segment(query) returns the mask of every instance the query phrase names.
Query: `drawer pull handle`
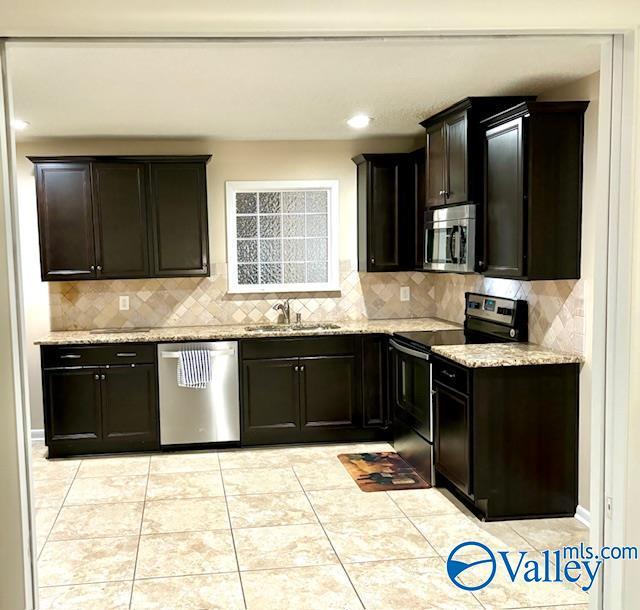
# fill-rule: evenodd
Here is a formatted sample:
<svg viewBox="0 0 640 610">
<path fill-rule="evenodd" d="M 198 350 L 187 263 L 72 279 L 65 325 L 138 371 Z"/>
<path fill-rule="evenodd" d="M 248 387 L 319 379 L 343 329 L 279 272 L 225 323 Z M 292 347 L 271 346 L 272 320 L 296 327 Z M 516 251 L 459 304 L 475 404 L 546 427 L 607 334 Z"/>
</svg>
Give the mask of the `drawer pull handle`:
<svg viewBox="0 0 640 610">
<path fill-rule="evenodd" d="M 61 359 L 77 359 L 81 358 L 81 355 L 77 354 L 63 354 L 65 355 L 61 355 Z"/>
<path fill-rule="evenodd" d="M 137 353 L 131 352 L 120 352 L 116 354 L 118 358 L 119 357 L 136 357 L 137 355 Z"/>
<path fill-rule="evenodd" d="M 445 370 L 444 371 L 443 369 L 442 374 L 450 379 L 455 379 L 456 375 L 455 374 Z"/>
</svg>

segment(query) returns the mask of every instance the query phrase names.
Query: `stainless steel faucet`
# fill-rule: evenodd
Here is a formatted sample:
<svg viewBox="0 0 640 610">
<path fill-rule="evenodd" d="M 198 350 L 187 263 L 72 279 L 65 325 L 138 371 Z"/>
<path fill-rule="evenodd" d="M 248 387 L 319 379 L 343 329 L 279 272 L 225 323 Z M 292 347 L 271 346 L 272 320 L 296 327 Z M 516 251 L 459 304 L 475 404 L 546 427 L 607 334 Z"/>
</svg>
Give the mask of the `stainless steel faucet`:
<svg viewBox="0 0 640 610">
<path fill-rule="evenodd" d="M 283 319 L 283 323 L 287 325 L 291 324 L 290 313 L 290 299 L 285 299 L 282 303 L 278 303 L 273 305 L 273 309 L 282 313 Z"/>
</svg>

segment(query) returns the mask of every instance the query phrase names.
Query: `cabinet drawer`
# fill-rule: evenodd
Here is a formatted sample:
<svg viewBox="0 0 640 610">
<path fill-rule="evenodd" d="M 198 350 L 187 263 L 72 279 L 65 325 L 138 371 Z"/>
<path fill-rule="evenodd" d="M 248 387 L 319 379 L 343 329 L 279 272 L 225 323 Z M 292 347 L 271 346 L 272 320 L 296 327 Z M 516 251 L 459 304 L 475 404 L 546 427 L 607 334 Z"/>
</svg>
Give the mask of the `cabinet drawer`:
<svg viewBox="0 0 640 610">
<path fill-rule="evenodd" d="M 289 338 L 265 338 L 242 340 L 242 359 L 281 358 L 286 358 L 312 356 L 326 356 L 352 354 L 356 353 L 355 337 L 351 335 L 338 336 L 295 337 Z"/>
<path fill-rule="evenodd" d="M 469 394 L 470 390 L 470 374 L 468 370 L 453 364 L 446 360 L 434 359 L 433 364 L 433 380 L 460 392 L 464 394 Z"/>
<path fill-rule="evenodd" d="M 64 346 L 42 346 L 42 360 L 44 368 L 111 365 L 117 365 L 133 363 L 147 363 L 151 364 L 155 362 L 155 344 L 115 344 L 111 345 L 81 346 L 68 345 Z"/>
</svg>

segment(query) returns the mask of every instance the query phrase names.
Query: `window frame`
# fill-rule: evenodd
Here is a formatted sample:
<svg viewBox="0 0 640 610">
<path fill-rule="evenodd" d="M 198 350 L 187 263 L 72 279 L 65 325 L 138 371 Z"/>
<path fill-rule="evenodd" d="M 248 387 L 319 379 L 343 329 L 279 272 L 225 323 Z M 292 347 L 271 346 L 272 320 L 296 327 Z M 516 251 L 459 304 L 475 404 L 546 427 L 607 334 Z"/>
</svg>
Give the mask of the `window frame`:
<svg viewBox="0 0 640 610">
<path fill-rule="evenodd" d="M 226 230 L 228 273 L 228 293 L 235 294 L 267 293 L 284 292 L 288 293 L 317 292 L 334 292 L 340 290 L 338 241 L 339 237 L 338 213 L 339 205 L 339 180 L 261 180 L 259 181 L 226 181 Z M 323 189 L 328 191 L 327 229 L 328 249 L 328 274 L 326 282 L 318 282 L 242 285 L 238 284 L 236 193 L 242 192 L 280 192 L 290 190 L 313 190 Z"/>
</svg>

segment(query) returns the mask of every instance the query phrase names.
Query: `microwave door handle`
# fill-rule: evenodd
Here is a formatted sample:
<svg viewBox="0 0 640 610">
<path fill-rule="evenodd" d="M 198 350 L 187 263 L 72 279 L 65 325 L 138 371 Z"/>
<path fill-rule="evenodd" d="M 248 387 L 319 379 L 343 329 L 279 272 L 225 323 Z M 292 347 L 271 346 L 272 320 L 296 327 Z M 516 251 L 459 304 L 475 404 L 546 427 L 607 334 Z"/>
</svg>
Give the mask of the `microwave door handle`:
<svg viewBox="0 0 640 610">
<path fill-rule="evenodd" d="M 456 234 L 460 228 L 457 226 L 453 226 L 451 233 L 449 246 L 450 250 L 451 261 L 454 265 L 458 263 L 458 258 L 456 255 L 456 251 L 454 247 L 456 242 L 455 239 Z"/>
</svg>

